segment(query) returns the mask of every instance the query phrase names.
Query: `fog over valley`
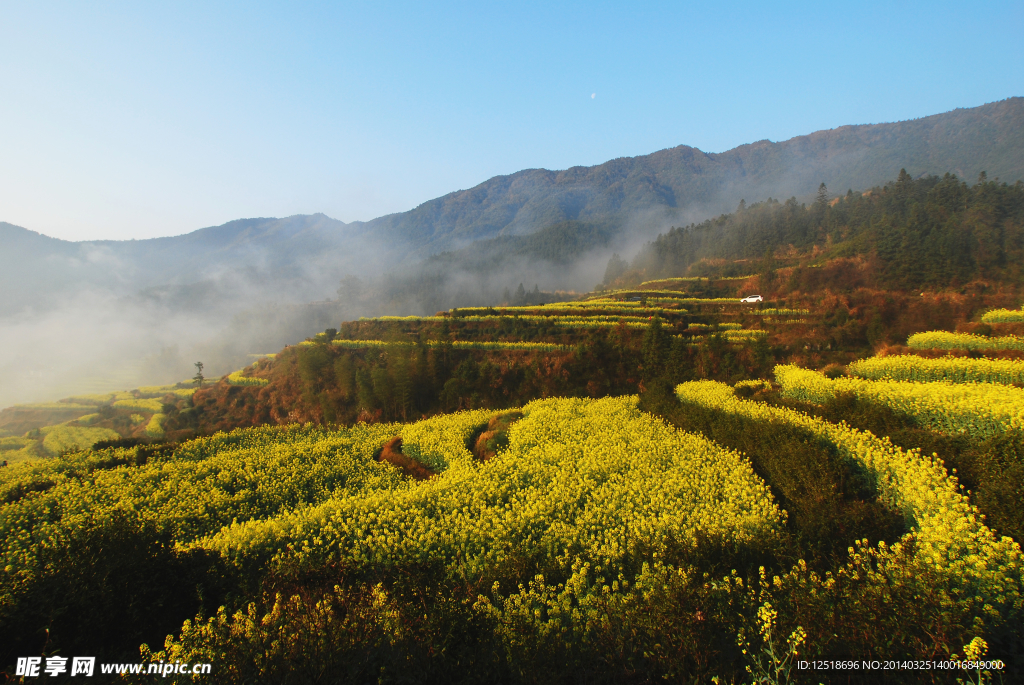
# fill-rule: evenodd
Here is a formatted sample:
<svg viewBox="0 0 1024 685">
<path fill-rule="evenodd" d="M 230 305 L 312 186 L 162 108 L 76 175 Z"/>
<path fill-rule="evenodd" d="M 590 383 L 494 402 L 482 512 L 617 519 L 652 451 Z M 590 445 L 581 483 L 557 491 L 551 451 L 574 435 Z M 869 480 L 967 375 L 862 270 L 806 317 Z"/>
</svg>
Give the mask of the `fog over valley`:
<svg viewBox="0 0 1024 685">
<path fill-rule="evenodd" d="M 41 235 L 27 228 L 0 222 L 0 375 L 0 406 L 184 380 L 192 374 L 194 361 L 204 361 L 209 375 L 224 375 L 251 361 L 249 354 L 271 353 L 348 319 L 385 314 L 429 314 L 452 307 L 499 304 L 522 283 L 527 291 L 587 292 L 601 281 L 613 252 L 630 260 L 644 245 L 671 227 L 689 225 L 769 198 L 811 201 L 822 182 L 833 195 L 868 189 L 893 179 L 903 167 L 912 176 L 951 173 L 972 183 L 981 171 L 1010 182 L 1024 175 L 1024 98 L 1011 99 L 900 123 L 841 127 L 779 142 L 760 141 L 714 155 L 686 146 L 560 171 L 530 169 L 498 177 L 425 203 L 409 211 L 348 224 L 320 214 L 238 220 L 178 236 L 144 240 L 68 242 Z"/>
</svg>

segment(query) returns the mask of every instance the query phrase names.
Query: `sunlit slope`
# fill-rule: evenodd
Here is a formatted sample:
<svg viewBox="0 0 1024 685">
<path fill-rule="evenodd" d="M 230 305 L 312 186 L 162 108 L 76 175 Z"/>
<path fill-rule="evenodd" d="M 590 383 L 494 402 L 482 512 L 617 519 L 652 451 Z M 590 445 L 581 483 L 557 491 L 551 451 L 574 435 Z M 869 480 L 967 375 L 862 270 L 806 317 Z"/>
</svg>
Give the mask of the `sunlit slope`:
<svg viewBox="0 0 1024 685">
<path fill-rule="evenodd" d="M 848 365 L 848 372 L 853 376 L 870 380 L 884 380 L 930 382 L 943 381 L 955 383 L 976 383 L 1017 384 L 1024 383 L 1024 361 L 1012 359 L 975 359 L 959 357 L 927 358 L 914 355 L 893 355 L 882 357 L 874 357 L 858 360 Z"/>
<path fill-rule="evenodd" d="M 889 379 L 873 380 L 844 377 L 830 379 L 815 371 L 791 365 L 778 365 L 775 370 L 776 378 L 785 396 L 805 402 L 824 403 L 842 393 L 849 393 L 912 417 L 923 426 L 940 433 L 955 434 L 960 433 L 975 436 L 990 436 L 1024 428 L 1024 389 L 995 383 L 952 383 L 944 381 L 928 382 L 901 381 Z"/>
<path fill-rule="evenodd" d="M 87 449 L 99 442 L 130 438 L 147 441 L 166 438 L 163 424 L 167 407 L 185 408 L 196 389 L 187 381 L 176 385 L 144 386 L 132 390 L 70 397 L 54 402 L 15 405 L 0 412 L 0 461 L 11 463 L 39 458 L 54 457 L 70 451 Z"/>
<path fill-rule="evenodd" d="M 306 561 L 388 565 L 435 560 L 469 575 L 489 573 L 523 555 L 539 555 L 567 570 L 580 560 L 618 571 L 626 554 L 625 531 L 633 544 L 657 551 L 670 539 L 693 542 L 698 534 L 746 543 L 777 528 L 783 520 L 766 487 L 741 457 L 696 436 L 675 432 L 658 420 L 637 410 L 635 397 L 596 400 L 559 399 L 535 401 L 523 409 L 525 417 L 510 427 L 508 448 L 486 463 L 475 461 L 465 442 L 490 413 L 481 411 L 442 416 L 403 428 L 404 451 L 443 473 L 415 486 L 342 496 L 315 507 L 264 520 L 237 524 L 197 543 L 241 562 L 292 557 Z"/>
<path fill-rule="evenodd" d="M 24 532 L 8 540 L 6 574 L 31 575 L 34 553 L 41 540 L 66 540 L 80 517 L 93 518 L 107 511 L 129 509 L 171 534 L 175 541 L 215 549 L 236 560 L 267 556 L 332 557 L 354 563 L 388 563 L 434 557 L 478 571 L 524 549 L 537 549 L 568 564 L 576 557 L 616 564 L 623 558 L 622 531 L 657 550 L 669 538 L 688 540 L 699 534 L 747 542 L 778 527 L 784 519 L 766 487 L 742 457 L 697 436 L 677 432 L 636 408 L 636 397 L 595 400 L 559 399 L 535 401 L 523 409 L 525 416 L 510 428 L 508 447 L 488 462 L 476 461 L 465 442 L 494 412 L 460 412 L 408 425 L 380 424 L 333 430 L 309 427 L 243 429 L 189 442 L 173 451 L 155 447 L 157 457 L 139 459 L 132 450 L 99 450 L 9 467 L 0 472 L 0 495 L 12 503 L 3 508 L 3 529 Z M 399 432 L 405 437 L 404 452 L 441 474 L 416 484 L 373 457 L 388 437 Z M 61 512 L 56 516 L 37 516 L 42 511 Z"/>
<path fill-rule="evenodd" d="M 510 669 L 530 668 L 551 654 L 550 664 L 587 664 L 608 654 L 660 676 L 682 667 L 706 676 L 743 671 L 764 648 L 763 611 L 777 611 L 776 637 L 806 634 L 808 655 L 829 655 L 840 621 L 852 631 L 842 644 L 877 648 L 892 636 L 873 633 L 876 616 L 919 612 L 886 649 L 917 655 L 916 626 L 936 626 L 953 637 L 928 639 L 927 649 L 1013 633 L 1024 605 L 1021 549 L 1012 539 L 996 537 L 940 462 L 860 431 L 761 402 L 740 401 L 728 385 L 703 380 L 676 386 L 681 400 L 709 408 L 724 421 L 731 415 L 799 426 L 868 473 L 881 504 L 905 517 L 908 532 L 892 544 L 861 542 L 822 572 L 797 558 L 770 561 L 791 536 L 788 518 L 746 456 L 640 410 L 637 397 L 541 399 L 497 417 L 494 409 L 457 412 L 410 423 L 357 424 L 351 428 L 304 426 L 247 428 L 182 443 L 87 451 L 0 469 L 0 530 L 6 531 L 0 575 L 0 628 L 8 650 L 30 650 L 34 632 L 51 626 L 56 643 L 92 650 L 92 635 L 132 650 L 174 634 L 155 659 L 223 663 L 227 682 L 263 682 L 317 658 L 321 636 L 334 636 L 325 657 L 340 665 L 363 658 L 375 674 L 378 649 L 404 655 L 414 646 L 455 648 L 473 633 L 472 659 L 495 658 Z M 124 567 L 132 569 L 126 597 L 104 585 L 94 596 L 76 593 Z M 416 481 L 385 461 L 413 459 L 432 475 Z M 696 666 L 677 654 L 702 655 L 717 644 L 727 645 L 722 657 Z M 124 619 L 105 606 L 172 607 Z M 68 606 L 104 625 L 50 619 Z M 474 448 L 495 425 L 505 426 L 487 455 Z M 769 577 L 751 558 L 779 564 Z M 680 635 L 693 644 L 663 647 Z M 704 576 L 703 564 L 726 576 Z M 11 633 L 13 624 L 32 630 Z"/>
<path fill-rule="evenodd" d="M 1009 537 L 998 538 L 985 525 L 977 510 L 936 458 L 923 457 L 918 450 L 906 450 L 870 433 L 821 420 L 793 410 L 737 398 L 730 386 L 712 381 L 696 381 L 679 385 L 676 390 L 680 399 L 713 408 L 723 413 L 800 426 L 835 447 L 839 454 L 866 469 L 876 483 L 880 500 L 893 509 L 903 513 L 912 529 L 892 550 L 896 556 L 906 549 L 912 558 L 910 566 L 928 570 L 950 583 L 950 601 L 977 611 L 988 611 L 997 606 L 1004 612 L 1020 612 L 1024 599 L 1024 558 L 1019 545 Z M 882 547 L 881 558 L 891 554 Z"/>
<path fill-rule="evenodd" d="M 508 446 L 486 462 L 473 458 L 466 441 L 492 418 L 493 411 L 460 412 L 410 424 L 363 424 L 335 430 L 316 427 L 250 428 L 191 441 L 177 447 L 155 445 L 81 452 L 0 469 L 0 524 L 6 536 L 0 571 L 0 623 L 36 625 L 64 599 L 37 600 L 68 580 L 68 565 L 90 564 L 98 535 L 104 538 L 102 565 L 121 557 L 136 559 L 152 550 L 160 564 L 195 564 L 211 551 L 244 578 L 258 579 L 278 568 L 346 568 L 367 573 L 399 572 L 413 562 L 443 567 L 447 578 L 516 577 L 518 568 L 548 569 L 566 577 L 634 575 L 642 562 L 672 546 L 694 548 L 698 539 L 753 546 L 777 537 L 785 516 L 743 457 L 698 436 L 678 432 L 637 409 L 635 396 L 597 400 L 555 399 L 532 402 L 508 432 Z M 382 445 L 398 433 L 404 437 L 404 453 L 439 473 L 419 483 L 376 459 Z M 170 597 L 194 592 L 186 575 L 153 591 Z M 90 550 L 80 560 L 61 551 Z M 139 636 L 138 624 L 117 629 Z"/>
</svg>

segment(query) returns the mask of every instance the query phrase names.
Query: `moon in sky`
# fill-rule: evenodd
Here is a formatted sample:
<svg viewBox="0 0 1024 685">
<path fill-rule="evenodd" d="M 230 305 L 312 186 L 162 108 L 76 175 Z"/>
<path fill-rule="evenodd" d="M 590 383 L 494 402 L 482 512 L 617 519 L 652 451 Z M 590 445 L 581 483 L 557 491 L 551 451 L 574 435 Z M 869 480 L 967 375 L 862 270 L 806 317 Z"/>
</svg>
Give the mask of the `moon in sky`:
<svg viewBox="0 0 1024 685">
<path fill-rule="evenodd" d="M 592 99 L 596 98 L 596 93 L 592 93 L 591 97 Z"/>
</svg>

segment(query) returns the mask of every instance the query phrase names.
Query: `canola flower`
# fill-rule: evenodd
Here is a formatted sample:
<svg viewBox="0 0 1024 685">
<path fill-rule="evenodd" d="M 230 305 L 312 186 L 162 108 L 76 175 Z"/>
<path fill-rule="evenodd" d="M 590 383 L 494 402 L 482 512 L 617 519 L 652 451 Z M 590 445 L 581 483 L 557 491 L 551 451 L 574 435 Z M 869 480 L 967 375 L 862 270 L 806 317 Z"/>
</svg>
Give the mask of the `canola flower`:
<svg viewBox="0 0 1024 685">
<path fill-rule="evenodd" d="M 451 343 L 455 349 L 511 350 L 536 351 L 562 351 L 570 348 L 564 345 L 549 343 L 513 341 L 496 341 L 492 342 L 476 341 L 462 341 L 456 340 Z"/>
<path fill-rule="evenodd" d="M 705 277 L 669 277 L 667 278 L 657 279 L 641 283 L 641 286 L 650 285 L 661 283 L 695 282 L 700 281 L 708 281 L 709 279 Z"/>
<path fill-rule="evenodd" d="M 694 304 L 698 305 L 707 304 L 721 304 L 740 305 L 740 298 L 736 297 L 701 298 L 692 297 L 681 297 L 675 300 L 683 304 Z"/>
<path fill-rule="evenodd" d="M 722 334 L 726 341 L 732 343 L 743 343 L 768 336 L 768 331 L 760 329 L 746 329 L 744 330 L 725 330 Z"/>
<path fill-rule="evenodd" d="M 373 452 L 397 430 L 393 424 L 357 425 L 349 429 L 329 429 L 313 426 L 267 427 L 241 429 L 191 441 L 176 448 L 173 458 L 154 459 L 136 467 L 116 466 L 134 451 L 123 449 L 78 452 L 59 458 L 15 464 L 0 470 L 0 503 L 0 530 L 4 531 L 4 545 L 0 550 L 0 603 L 5 602 L 41 572 L 41 552 L 73 543 L 76 535 L 119 511 L 141 517 L 182 545 L 215 533 L 232 522 L 266 518 L 360 490 L 395 492 L 408 485 L 395 468 L 373 461 Z"/>
<path fill-rule="evenodd" d="M 150 398 L 160 398 L 168 394 L 172 394 L 178 397 L 188 397 L 195 393 L 196 388 L 192 387 L 184 388 L 180 388 L 175 385 L 166 385 L 162 386 L 140 386 L 137 390 L 143 397 Z"/>
<path fill-rule="evenodd" d="M 750 388 L 756 391 L 759 390 L 772 390 L 772 385 L 770 381 L 763 379 L 754 379 L 752 380 L 744 380 L 736 382 L 733 387 L 737 389 L 744 388 Z"/>
<path fill-rule="evenodd" d="M 775 375 L 783 395 L 797 400 L 815 403 L 824 403 L 840 393 L 850 393 L 913 417 L 916 421 L 930 429 L 949 434 L 965 433 L 976 436 L 991 436 L 1011 429 L 1024 430 L 1024 389 L 989 383 L 911 382 L 889 380 L 868 380 L 857 378 L 844 378 L 830 379 L 817 372 L 790 365 L 775 366 Z"/>
<path fill-rule="evenodd" d="M 122 391 L 120 392 L 103 393 L 82 395 L 63 399 L 56 403 L 51 403 L 58 406 L 64 403 L 101 405 L 110 403 L 117 400 L 128 399 L 132 399 L 136 396 L 128 391 Z"/>
<path fill-rule="evenodd" d="M 654 314 L 642 316 L 636 314 L 637 310 L 629 310 L 630 314 L 599 314 L 595 315 L 579 314 L 567 314 L 551 313 L 547 314 L 481 315 L 458 316 L 456 320 L 460 322 L 485 322 L 514 320 L 519 322 L 544 323 L 569 327 L 585 327 L 592 322 L 602 326 L 608 322 L 616 323 L 620 321 L 631 322 L 645 322 L 650 320 Z M 685 310 L 671 310 L 678 313 L 685 313 Z"/>
<path fill-rule="evenodd" d="M 621 320 L 557 320 L 552 323 L 558 326 L 570 328 L 614 328 L 620 326 L 625 326 L 629 328 L 646 328 L 649 324 L 649 319 L 635 320 Z"/>
<path fill-rule="evenodd" d="M 163 422 L 166 418 L 166 415 L 162 413 L 155 413 L 150 419 L 145 429 L 147 436 L 154 438 L 163 438 L 165 435 L 165 431 L 163 426 Z"/>
<path fill-rule="evenodd" d="M 802 315 L 811 314 L 810 310 L 805 308 L 767 308 L 748 312 L 751 314 L 765 316 Z"/>
<path fill-rule="evenodd" d="M 981 320 L 985 323 L 1015 323 L 1024 322 L 1024 309 L 1017 310 L 999 309 L 994 309 L 984 314 Z"/>
<path fill-rule="evenodd" d="M 609 315 L 643 315 L 650 316 L 663 313 L 667 310 L 659 307 L 644 306 L 638 301 L 587 301 L 583 302 L 561 303 L 555 305 L 522 306 L 461 308 L 456 312 L 452 311 L 452 318 L 456 320 L 471 320 L 477 316 L 496 316 L 553 315 L 573 316 L 582 314 L 587 315 L 591 312 L 599 312 Z"/>
<path fill-rule="evenodd" d="M 120 438 L 120 434 L 110 429 L 105 428 L 72 426 L 64 424 L 43 427 L 39 430 L 43 434 L 42 447 L 47 454 L 54 456 L 66 451 L 87 448 L 98 441 Z"/>
<path fill-rule="evenodd" d="M 484 464 L 475 461 L 465 445 L 469 432 L 486 422 L 489 412 L 467 412 L 437 417 L 402 428 L 403 452 L 442 471 L 438 476 L 403 489 L 345 494 L 311 508 L 288 512 L 270 519 L 241 522 L 197 543 L 243 565 L 276 557 L 314 564 L 335 560 L 352 565 L 377 567 L 432 560 L 441 561 L 457 575 L 472 577 L 534 549 L 572 573 L 586 566 L 610 574 L 623 571 L 622 562 L 632 544 L 659 550 L 670 540 L 694 540 L 698 532 L 739 542 L 777 533 L 785 517 L 744 458 L 699 436 L 677 431 L 637 409 L 636 396 L 597 400 L 571 399 L 537 400 L 523 408 L 524 417 L 509 428 L 509 446 Z"/>
<path fill-rule="evenodd" d="M 646 299 L 649 305 L 668 305 L 672 308 L 665 310 L 669 312 L 681 312 L 686 313 L 686 309 L 678 306 L 679 302 L 679 297 L 651 297 Z"/>
<path fill-rule="evenodd" d="M 227 377 L 227 382 L 232 385 L 254 387 L 261 387 L 269 384 L 269 379 L 252 377 L 248 377 L 241 375 L 246 369 L 242 369 L 231 373 Z"/>
<path fill-rule="evenodd" d="M 871 380 L 917 381 L 924 382 L 946 381 L 954 383 L 992 383 L 1001 384 L 1024 383 L 1024 361 L 1004 359 L 975 359 L 959 357 L 948 357 L 933 359 L 910 355 L 895 355 L 883 357 L 873 357 L 853 362 L 846 367 L 852 375 Z"/>
<path fill-rule="evenodd" d="M 686 329 L 691 330 L 706 331 L 711 330 L 715 325 L 719 331 L 727 332 L 730 331 L 742 331 L 742 324 L 734 322 L 724 322 L 716 324 L 696 323 L 689 323 Z M 765 333 L 767 331 L 759 331 L 758 334 Z M 752 331 L 747 331 L 744 333 L 749 333 Z"/>
<path fill-rule="evenodd" d="M 594 322 L 609 322 L 616 323 L 620 321 L 633 322 L 647 322 L 657 314 L 643 315 L 637 315 L 632 309 L 630 314 L 604 314 L 592 315 L 588 314 L 582 315 L 574 314 L 570 315 L 562 314 L 540 315 L 523 315 L 515 317 L 517 320 L 540 323 L 551 323 L 569 326 Z M 480 320 L 506 320 L 511 317 L 500 316 L 498 317 L 479 317 Z M 476 320 L 478 317 L 466 317 L 467 320 Z M 678 313 L 685 313 L 685 310 L 672 310 Z"/>
<path fill-rule="evenodd" d="M 672 300 L 676 300 L 688 297 L 687 293 L 675 290 L 666 290 L 646 289 L 642 290 L 632 289 L 611 291 L 607 293 L 615 297 L 623 297 L 664 298 Z"/>
<path fill-rule="evenodd" d="M 551 343 L 512 341 L 495 341 L 491 342 L 479 341 L 460 341 L 456 340 L 451 343 L 454 349 L 471 349 L 525 351 L 562 351 L 570 348 L 563 345 Z M 395 342 L 379 340 L 335 340 L 330 343 L 346 349 L 385 348 L 391 347 L 402 348 L 413 347 L 416 343 L 399 341 Z M 445 343 L 438 341 L 427 341 L 427 345 L 433 347 L 439 346 Z"/>
<path fill-rule="evenodd" d="M 163 405 L 160 399 L 152 398 L 146 399 L 133 397 L 129 399 L 121 399 L 114 402 L 112 406 L 116 408 L 121 408 L 131 410 L 138 410 L 148 412 L 160 412 Z"/>
<path fill-rule="evenodd" d="M 14 436 L 8 436 L 6 437 L 0 437 L 0 452 L 3 452 L 19 450 L 36 444 L 36 441 L 30 438 Z"/>
<path fill-rule="evenodd" d="M 714 335 L 719 335 L 727 342 L 733 344 L 743 344 L 757 339 L 766 337 L 768 334 L 768 330 L 754 329 L 740 329 L 742 330 L 730 329 L 722 330 L 716 333 L 713 332 L 708 329 L 697 328 L 692 330 L 705 331 Z M 675 336 L 686 340 L 692 345 L 696 344 L 708 337 L 703 335 L 696 335 L 686 336 L 681 335 Z"/>
<path fill-rule="evenodd" d="M 1018 544 L 1009 537 L 997 538 L 984 523 L 978 511 L 959 490 L 956 479 L 948 475 L 937 457 L 923 457 L 918 450 L 904 450 L 884 438 L 840 424 L 834 424 L 797 411 L 738 398 L 730 386 L 712 381 L 695 381 L 678 385 L 676 392 L 680 399 L 724 412 L 763 421 L 777 421 L 803 428 L 834 445 L 842 456 L 862 466 L 874 479 L 880 501 L 893 510 L 902 512 L 912 529 L 901 542 L 880 550 L 880 559 L 897 556 L 910 544 L 915 554 L 915 562 L 928 567 L 957 588 L 958 601 L 973 602 L 986 613 L 1000 612 L 1004 615 L 1020 615 L 1024 605 L 1024 557 Z"/>
<path fill-rule="evenodd" d="M 913 349 L 977 350 L 982 351 L 1015 350 L 1024 350 L 1024 339 L 1013 335 L 991 337 L 965 333 L 953 333 L 942 331 L 930 331 L 911 335 L 906 344 Z"/>
<path fill-rule="evenodd" d="M 373 317 L 360 317 L 357 321 L 366 322 L 378 321 L 385 322 L 407 322 L 430 321 L 441 321 L 448 317 L 440 316 L 426 316 L 410 315 L 406 316 L 388 315 Z"/>
</svg>

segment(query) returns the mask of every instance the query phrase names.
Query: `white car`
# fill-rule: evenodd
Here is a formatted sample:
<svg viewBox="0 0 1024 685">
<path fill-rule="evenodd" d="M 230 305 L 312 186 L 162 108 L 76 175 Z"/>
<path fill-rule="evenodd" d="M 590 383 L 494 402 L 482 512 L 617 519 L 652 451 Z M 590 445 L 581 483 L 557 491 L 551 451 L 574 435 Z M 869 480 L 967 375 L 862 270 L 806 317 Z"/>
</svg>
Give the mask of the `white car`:
<svg viewBox="0 0 1024 685">
<path fill-rule="evenodd" d="M 743 298 L 739 301 L 742 303 L 754 303 L 763 302 L 763 297 L 759 295 L 752 295 Z"/>
</svg>

